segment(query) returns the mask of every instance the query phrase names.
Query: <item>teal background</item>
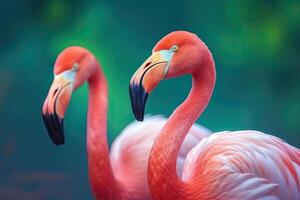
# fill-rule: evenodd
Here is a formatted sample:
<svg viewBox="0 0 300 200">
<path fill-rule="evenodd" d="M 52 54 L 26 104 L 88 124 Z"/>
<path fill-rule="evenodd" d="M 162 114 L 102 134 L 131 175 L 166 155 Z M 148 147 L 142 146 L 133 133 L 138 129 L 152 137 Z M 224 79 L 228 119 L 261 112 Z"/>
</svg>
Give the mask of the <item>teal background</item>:
<svg viewBox="0 0 300 200">
<path fill-rule="evenodd" d="M 65 118 L 66 145 L 57 147 L 53 145 L 48 136 L 41 117 L 41 107 L 52 79 L 52 68 L 57 55 L 66 47 L 73 45 L 79 45 L 87 48 L 94 53 L 101 63 L 109 83 L 109 94 L 108 135 L 110 143 L 127 124 L 134 120 L 131 110 L 128 92 L 128 85 L 131 76 L 139 66 L 150 54 L 153 47 L 158 40 L 168 33 L 175 30 L 186 30 L 196 33 L 208 46 L 214 55 L 217 71 L 217 82 L 214 94 L 209 106 L 198 122 L 214 131 L 248 129 L 260 130 L 277 136 L 300 148 L 300 68 L 299 64 L 300 48 L 300 1 L 295 0 L 283 1 L 202 1 L 183 1 L 177 0 L 166 2 L 160 0 L 144 1 L 137 0 L 127 1 L 78 1 L 32 1 L 11 0 L 0 2 L 1 29 L 0 34 L 0 57 L 1 61 L 0 72 L 0 199 L 92 199 L 87 172 L 85 129 L 87 104 L 87 89 L 86 85 L 74 93 Z M 190 76 L 163 81 L 148 99 L 146 113 L 169 115 L 186 96 L 191 86 Z"/>
</svg>

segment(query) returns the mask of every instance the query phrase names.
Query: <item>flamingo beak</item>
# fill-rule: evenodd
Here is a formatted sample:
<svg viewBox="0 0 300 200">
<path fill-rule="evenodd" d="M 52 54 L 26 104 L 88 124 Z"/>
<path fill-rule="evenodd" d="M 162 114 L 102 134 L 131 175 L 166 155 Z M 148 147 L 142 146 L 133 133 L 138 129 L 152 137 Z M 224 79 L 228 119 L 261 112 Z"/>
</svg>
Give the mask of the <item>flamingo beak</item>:
<svg viewBox="0 0 300 200">
<path fill-rule="evenodd" d="M 44 122 L 48 132 L 48 134 L 52 141 L 57 145 L 64 144 L 64 138 L 63 121 L 66 110 L 70 101 L 73 88 L 74 77 L 76 72 L 73 70 L 68 70 L 58 75 L 55 75 L 54 79 L 42 108 L 42 114 Z"/>
<path fill-rule="evenodd" d="M 160 81 L 164 79 L 168 73 L 172 57 L 174 52 L 167 50 L 162 50 L 154 53 L 144 62 L 134 74 L 130 80 L 129 91 L 131 102 L 132 110 L 135 117 L 137 121 L 143 121 L 146 101 L 149 93 L 158 85 Z"/>
</svg>

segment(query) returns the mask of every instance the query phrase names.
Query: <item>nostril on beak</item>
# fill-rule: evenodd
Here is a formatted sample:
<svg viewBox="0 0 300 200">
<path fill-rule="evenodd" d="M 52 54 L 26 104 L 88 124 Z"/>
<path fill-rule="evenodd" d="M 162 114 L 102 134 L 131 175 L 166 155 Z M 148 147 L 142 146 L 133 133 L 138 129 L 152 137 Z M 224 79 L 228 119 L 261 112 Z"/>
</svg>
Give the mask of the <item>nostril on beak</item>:
<svg viewBox="0 0 300 200">
<path fill-rule="evenodd" d="M 56 88 L 53 94 L 53 98 L 58 91 L 58 88 Z"/>
<path fill-rule="evenodd" d="M 144 69 L 148 67 L 151 63 L 152 62 L 149 62 L 145 64 Z"/>
</svg>

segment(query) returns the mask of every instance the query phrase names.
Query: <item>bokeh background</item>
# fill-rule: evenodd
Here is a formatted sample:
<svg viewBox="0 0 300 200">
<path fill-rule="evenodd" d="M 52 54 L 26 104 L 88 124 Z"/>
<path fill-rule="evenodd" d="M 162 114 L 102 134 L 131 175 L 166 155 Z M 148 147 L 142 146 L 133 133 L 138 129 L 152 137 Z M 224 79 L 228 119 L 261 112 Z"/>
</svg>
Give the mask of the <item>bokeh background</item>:
<svg viewBox="0 0 300 200">
<path fill-rule="evenodd" d="M 195 33 L 205 41 L 214 55 L 218 74 L 216 87 L 211 103 L 198 122 L 214 131 L 248 129 L 257 129 L 280 137 L 295 146 L 300 147 L 300 28 L 300 0 L 278 1 L 243 0 L 229 1 L 185 1 L 177 0 L 166 2 L 160 0 L 144 1 L 137 0 L 125 1 L 97 1 L 85 0 L 68 1 L 54 0 L 50 1 L 16 0 L 0 1 L 0 16 L 1 20 L 0 43 L 0 114 L 0 199 L 47 199 L 92 199 L 88 179 L 87 170 L 85 129 L 87 104 L 87 89 L 86 85 L 75 92 L 65 118 L 66 145 L 57 147 L 53 145 L 48 136 L 41 117 L 41 107 L 52 79 L 52 68 L 57 55 L 66 47 L 72 45 L 81 45 L 91 50 L 101 62 L 109 83 L 109 99 L 108 130 L 110 143 L 127 124 L 134 120 L 131 110 L 128 92 L 129 79 L 140 64 L 150 55 L 152 47 L 162 37 L 173 30 L 188 30 Z M 163 81 L 151 95 L 148 101 L 146 113 L 169 115 L 186 96 L 191 85 L 190 77 L 186 77 Z"/>
</svg>

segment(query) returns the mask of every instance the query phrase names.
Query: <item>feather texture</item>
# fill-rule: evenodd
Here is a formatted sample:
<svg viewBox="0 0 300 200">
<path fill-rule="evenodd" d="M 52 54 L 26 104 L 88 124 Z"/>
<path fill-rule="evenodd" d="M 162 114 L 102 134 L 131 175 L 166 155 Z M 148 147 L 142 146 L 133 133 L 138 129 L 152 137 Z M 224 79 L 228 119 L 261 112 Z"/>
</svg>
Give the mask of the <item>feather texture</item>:
<svg viewBox="0 0 300 200">
<path fill-rule="evenodd" d="M 134 122 L 127 126 L 113 143 L 112 146 L 110 156 L 112 166 L 115 176 L 127 191 L 131 198 L 136 199 L 140 199 L 148 193 L 149 194 L 148 199 L 150 199 L 150 195 L 148 190 L 147 175 L 147 168 L 149 156 L 152 146 L 156 137 L 167 120 L 167 119 L 161 116 L 146 116 L 144 122 Z M 210 132 L 208 129 L 198 125 L 194 125 L 185 139 L 178 156 L 177 165 L 177 172 L 179 176 L 181 176 L 185 159 L 188 152 L 204 137 L 208 136 Z"/>
<path fill-rule="evenodd" d="M 207 199 L 286 199 L 295 200 L 300 199 L 300 150 L 290 145 L 278 138 L 261 132 L 249 130 L 250 131 L 221 132 L 212 134 L 199 142 L 188 154 L 185 162 L 183 174 L 183 181 L 188 182 L 187 187 L 192 183 L 194 191 L 202 196 L 207 194 Z"/>
</svg>

